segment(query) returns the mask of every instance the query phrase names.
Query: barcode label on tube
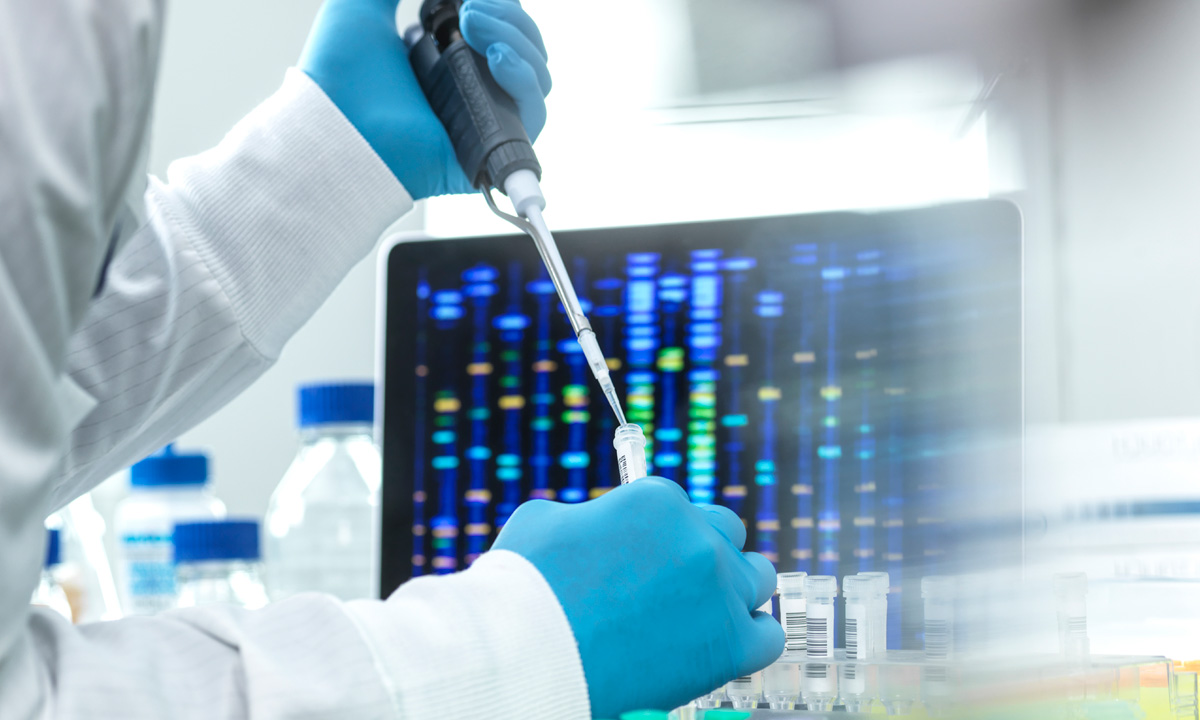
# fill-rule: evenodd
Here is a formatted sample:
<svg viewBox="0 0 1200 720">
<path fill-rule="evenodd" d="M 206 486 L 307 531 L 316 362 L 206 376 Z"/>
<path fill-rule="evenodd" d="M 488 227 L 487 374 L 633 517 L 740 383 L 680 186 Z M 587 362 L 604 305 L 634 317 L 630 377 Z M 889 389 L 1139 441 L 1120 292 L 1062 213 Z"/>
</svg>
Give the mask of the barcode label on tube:
<svg viewBox="0 0 1200 720">
<path fill-rule="evenodd" d="M 629 465 L 627 456 L 622 455 L 618 455 L 619 469 L 619 476 L 621 484 L 628 484 L 633 478 L 630 477 L 631 474 L 628 465 Z"/>
<path fill-rule="evenodd" d="M 829 618 L 808 616 L 806 625 L 807 655 L 811 658 L 826 658 L 830 656 L 829 649 Z"/>
<path fill-rule="evenodd" d="M 925 657 L 930 660 L 944 660 L 948 658 L 950 641 L 950 624 L 947 620 L 931 619 L 926 619 L 924 626 Z"/>
<path fill-rule="evenodd" d="M 782 624 L 785 631 L 785 650 L 804 652 L 807 648 L 807 624 L 806 603 L 805 599 L 788 599 L 780 598 L 780 611 Z"/>
<path fill-rule="evenodd" d="M 784 627 L 786 638 L 786 649 L 792 651 L 805 651 L 807 647 L 807 620 L 806 613 L 803 610 L 784 614 Z"/>
<path fill-rule="evenodd" d="M 854 618 L 847 618 L 846 623 L 846 655 L 847 659 L 860 659 L 860 650 L 858 634 L 858 621 Z"/>
<path fill-rule="evenodd" d="M 847 659 L 854 660 L 867 659 L 870 627 L 868 620 L 868 608 L 865 604 L 854 602 L 847 602 L 845 626 L 846 634 L 845 646 Z"/>
</svg>

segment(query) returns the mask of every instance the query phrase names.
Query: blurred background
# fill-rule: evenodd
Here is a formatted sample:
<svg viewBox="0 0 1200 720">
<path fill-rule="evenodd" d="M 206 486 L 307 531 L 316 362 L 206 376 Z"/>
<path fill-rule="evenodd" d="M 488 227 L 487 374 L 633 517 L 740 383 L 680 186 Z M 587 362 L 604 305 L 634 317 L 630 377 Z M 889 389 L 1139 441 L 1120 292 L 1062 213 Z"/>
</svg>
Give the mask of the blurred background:
<svg viewBox="0 0 1200 720">
<path fill-rule="evenodd" d="M 971 198 L 1009 198 L 1024 215 L 1024 403 L 1027 434 L 1025 559 L 1046 572 L 1084 566 L 1092 578 L 1123 581 L 1102 590 L 1110 632 L 1093 635 L 1093 650 L 1196 656 L 1200 630 L 1180 619 L 1194 609 L 1200 561 L 1189 559 L 1200 534 L 1200 372 L 1200 213 L 1200 42 L 1200 4 L 1165 0 L 609 0 L 600 4 L 524 0 L 544 34 L 556 87 L 548 99 L 550 121 L 537 146 L 556 228 L 637 224 L 843 209 L 907 207 Z M 212 1 L 171 5 L 153 123 L 150 172 L 162 176 L 171 160 L 205 150 L 276 87 L 302 48 L 319 0 Z M 233 513 L 259 516 L 296 451 L 294 387 L 312 379 L 372 377 L 376 360 L 376 260 L 361 263 L 286 350 L 280 362 L 232 404 L 178 441 L 212 454 L 214 489 Z M 476 197 L 424 202 L 392 229 L 442 235 L 505 232 Z M 1145 624 L 1127 627 L 1131 612 L 1145 611 L 1157 597 L 1165 619 L 1150 636 Z M 105 513 L 126 491 L 118 480 L 97 491 L 96 502 Z M 403 0 L 398 13 L 403 24 L 414 19 L 418 2 Z"/>
</svg>

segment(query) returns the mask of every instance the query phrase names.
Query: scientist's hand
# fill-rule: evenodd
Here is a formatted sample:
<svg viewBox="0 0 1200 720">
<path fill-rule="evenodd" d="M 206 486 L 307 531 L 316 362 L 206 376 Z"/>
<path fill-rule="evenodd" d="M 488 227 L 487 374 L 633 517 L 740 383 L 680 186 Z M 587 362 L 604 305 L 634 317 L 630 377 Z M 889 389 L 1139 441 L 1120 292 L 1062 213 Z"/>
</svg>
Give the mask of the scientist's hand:
<svg viewBox="0 0 1200 720">
<path fill-rule="evenodd" d="M 693 506 L 676 482 L 648 477 L 617 488 L 595 500 L 573 506 L 535 499 L 520 506 L 499 534 L 494 548 L 514 551 L 532 562 L 547 580 L 564 609 L 579 647 L 594 717 L 612 717 L 635 708 L 674 709 L 730 680 L 765 667 L 782 653 L 785 636 L 780 624 L 767 614 L 754 611 L 772 596 L 775 584 L 774 568 L 764 555 L 740 552 L 746 536 L 742 521 L 728 508 Z"/>
<path fill-rule="evenodd" d="M 415 199 L 444 194 L 472 192 L 472 187 L 458 163 L 448 135 L 429 106 L 408 61 L 407 50 L 394 22 L 397 0 L 326 0 L 315 22 L 298 65 L 320 86 Z M 538 28 L 515 0 L 466 0 L 460 10 L 460 27 L 467 44 L 486 57 L 490 69 L 499 86 L 515 99 L 523 124 L 531 140 L 539 134 L 546 120 L 544 98 L 551 88 L 544 46 Z"/>
</svg>

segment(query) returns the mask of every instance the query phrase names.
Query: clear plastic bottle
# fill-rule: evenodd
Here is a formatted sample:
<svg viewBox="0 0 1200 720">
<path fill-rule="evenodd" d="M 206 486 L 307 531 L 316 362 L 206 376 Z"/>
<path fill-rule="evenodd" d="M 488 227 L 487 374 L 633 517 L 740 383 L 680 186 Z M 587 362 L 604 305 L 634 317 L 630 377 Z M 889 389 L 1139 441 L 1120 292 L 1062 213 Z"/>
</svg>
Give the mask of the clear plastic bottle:
<svg viewBox="0 0 1200 720">
<path fill-rule="evenodd" d="M 54 569 L 54 576 L 65 593 L 71 605 L 75 621 L 80 624 L 104 620 L 119 619 L 122 615 L 121 602 L 113 564 L 110 560 L 105 537 L 109 530 L 104 517 L 98 510 L 93 500 L 96 489 L 75 499 L 68 506 L 47 518 L 47 526 L 61 529 L 61 563 Z M 124 496 L 128 483 L 126 471 L 101 485 L 120 482 L 119 491 Z"/>
<path fill-rule="evenodd" d="M 42 572 L 38 586 L 32 596 L 31 603 L 37 605 L 48 607 L 63 616 L 68 620 L 72 620 L 72 610 L 65 593 L 56 581 L 53 574 L 53 569 L 61 563 L 61 545 L 60 532 L 56 527 L 48 530 L 46 555 Z"/>
<path fill-rule="evenodd" d="M 169 444 L 162 452 L 144 459 L 130 469 L 130 495 L 119 503 L 115 512 L 114 523 L 118 544 L 118 566 L 119 586 L 126 615 L 150 614 L 176 606 L 176 594 L 172 534 L 175 525 L 179 522 L 220 519 L 225 516 L 225 506 L 209 490 L 209 458 L 201 453 L 177 454 Z"/>
<path fill-rule="evenodd" d="M 235 604 L 250 609 L 257 609 L 267 603 L 267 595 L 261 579 L 259 539 L 259 523 L 254 520 L 229 520 L 182 523 L 175 526 L 174 532 L 175 560 L 179 608 L 219 603 Z"/>
<path fill-rule="evenodd" d="M 271 498 L 265 521 L 265 559 L 269 596 L 275 600 L 303 591 L 322 591 L 343 599 L 376 598 L 378 583 L 377 563 L 379 528 L 378 514 L 381 461 L 372 436 L 374 388 L 371 383 L 334 383 L 300 386 L 298 396 L 301 449 Z"/>
</svg>

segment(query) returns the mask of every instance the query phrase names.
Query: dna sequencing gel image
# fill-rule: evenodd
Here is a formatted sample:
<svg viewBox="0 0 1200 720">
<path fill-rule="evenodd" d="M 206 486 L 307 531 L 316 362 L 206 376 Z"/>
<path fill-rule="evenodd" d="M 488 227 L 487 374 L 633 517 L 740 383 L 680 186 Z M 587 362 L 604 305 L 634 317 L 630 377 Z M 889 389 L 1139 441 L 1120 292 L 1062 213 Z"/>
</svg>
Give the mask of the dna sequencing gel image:
<svg viewBox="0 0 1200 720">
<path fill-rule="evenodd" d="M 906 601 L 893 603 L 895 615 L 921 602 L 912 567 L 935 569 L 955 536 L 952 500 L 964 493 L 961 477 L 994 432 L 1012 418 L 993 409 L 1011 406 L 1012 375 L 986 371 L 1007 355 L 1019 330 L 1019 279 L 990 274 L 992 259 L 959 243 L 869 235 L 797 242 L 779 238 L 652 251 L 563 244 L 564 255 L 630 418 L 644 429 L 649 473 L 679 482 L 695 503 L 726 505 L 744 518 L 749 532 L 745 549 L 761 552 L 783 571 L 840 576 L 865 571 L 886 571 Z M 450 573 L 464 568 L 485 551 L 519 504 L 535 497 L 571 503 L 597 497 L 618 484 L 612 441 L 615 422 L 597 388 L 538 259 L 515 242 L 485 257 L 449 256 L 413 267 L 415 311 L 411 320 L 413 573 Z M 897 615 L 890 624 L 889 645 L 919 644 L 919 627 L 902 626 Z"/>
</svg>

